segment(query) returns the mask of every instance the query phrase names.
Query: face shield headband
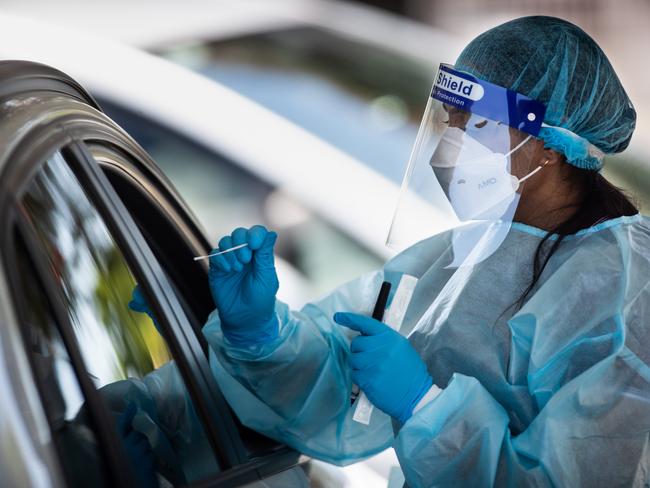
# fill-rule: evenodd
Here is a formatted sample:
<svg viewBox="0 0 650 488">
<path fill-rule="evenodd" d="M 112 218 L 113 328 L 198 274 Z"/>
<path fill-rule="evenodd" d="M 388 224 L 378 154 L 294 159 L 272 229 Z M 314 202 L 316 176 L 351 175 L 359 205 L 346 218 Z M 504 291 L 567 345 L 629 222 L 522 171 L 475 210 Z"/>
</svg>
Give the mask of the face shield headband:
<svg viewBox="0 0 650 488">
<path fill-rule="evenodd" d="M 467 73 L 455 70 L 449 65 L 441 63 L 431 93 L 431 99 L 439 101 L 447 107 L 481 116 L 485 119 L 505 125 L 534 137 L 538 136 L 545 116 L 546 108 L 543 103 L 516 92 L 477 78 Z"/>
</svg>

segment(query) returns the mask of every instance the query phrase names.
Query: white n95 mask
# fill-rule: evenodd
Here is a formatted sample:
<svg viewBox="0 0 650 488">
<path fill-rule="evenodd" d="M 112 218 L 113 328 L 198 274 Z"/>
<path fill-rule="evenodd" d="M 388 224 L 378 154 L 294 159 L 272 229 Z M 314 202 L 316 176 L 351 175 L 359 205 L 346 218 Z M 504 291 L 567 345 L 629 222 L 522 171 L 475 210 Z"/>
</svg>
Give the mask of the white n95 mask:
<svg viewBox="0 0 650 488">
<path fill-rule="evenodd" d="M 526 138 L 514 148 L 506 154 L 494 152 L 467 134 L 461 128 L 449 127 L 445 131 L 430 160 L 430 164 L 439 182 L 459 220 L 463 221 L 474 220 L 497 220 L 506 214 L 516 198 L 520 183 L 534 174 L 539 168 L 520 180 L 510 173 L 510 155 L 525 144 L 531 136 Z"/>
</svg>

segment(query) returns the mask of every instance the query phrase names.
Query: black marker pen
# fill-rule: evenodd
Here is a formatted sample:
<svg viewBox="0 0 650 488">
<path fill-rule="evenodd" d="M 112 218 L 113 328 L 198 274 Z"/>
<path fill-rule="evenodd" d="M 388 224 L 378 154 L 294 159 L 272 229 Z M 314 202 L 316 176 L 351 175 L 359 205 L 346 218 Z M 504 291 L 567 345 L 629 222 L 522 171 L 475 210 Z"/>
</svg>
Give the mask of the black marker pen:
<svg viewBox="0 0 650 488">
<path fill-rule="evenodd" d="M 391 287 L 391 283 L 384 281 L 381 286 L 377 300 L 372 314 L 372 318 L 379 321 L 383 321 L 384 314 L 386 307 Z M 360 389 L 357 385 L 353 384 L 351 394 L 351 404 L 354 403 L 360 392 Z"/>
</svg>

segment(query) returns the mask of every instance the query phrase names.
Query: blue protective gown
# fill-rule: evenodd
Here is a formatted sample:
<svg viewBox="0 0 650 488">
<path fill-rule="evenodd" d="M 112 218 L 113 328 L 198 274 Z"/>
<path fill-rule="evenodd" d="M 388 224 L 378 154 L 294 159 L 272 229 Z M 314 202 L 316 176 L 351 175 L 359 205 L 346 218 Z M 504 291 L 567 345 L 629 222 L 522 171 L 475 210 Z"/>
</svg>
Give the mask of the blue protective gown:
<svg viewBox="0 0 650 488">
<path fill-rule="evenodd" d="M 275 342 L 247 349 L 231 346 L 221 333 L 218 313 L 212 313 L 203 331 L 211 347 L 211 365 L 223 392 L 244 424 L 314 457 L 339 464 L 352 463 L 394 445 L 409 486 L 607 486 L 641 484 L 650 482 L 650 221 L 639 215 L 611 220 L 564 239 L 521 309 L 511 308 L 531 281 L 533 256 L 545 232 L 516 223 L 496 253 L 474 267 L 446 269 L 452 258 L 451 233 L 439 235 L 417 244 L 388 262 L 384 268 L 338 288 L 330 295 L 295 312 L 279 302 L 280 336 Z M 425 361 L 436 385 L 444 390 L 394 432 L 390 417 L 375 409 L 369 426 L 353 422 L 350 404 L 351 378 L 348 362 L 350 337 L 331 318 L 336 310 L 370 314 L 383 279 L 396 285 L 404 273 L 419 279 L 402 328 Z"/>
</svg>

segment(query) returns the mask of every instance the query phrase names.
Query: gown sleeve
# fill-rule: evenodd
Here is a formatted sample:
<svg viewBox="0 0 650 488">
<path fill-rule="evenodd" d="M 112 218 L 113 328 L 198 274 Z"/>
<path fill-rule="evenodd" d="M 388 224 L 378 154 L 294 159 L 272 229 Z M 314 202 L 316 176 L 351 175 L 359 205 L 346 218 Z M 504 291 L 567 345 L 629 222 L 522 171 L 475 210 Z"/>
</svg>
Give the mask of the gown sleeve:
<svg viewBox="0 0 650 488">
<path fill-rule="evenodd" d="M 218 313 L 214 310 L 202 331 L 211 347 L 211 367 L 225 396 L 242 422 L 247 426 L 313 457 L 341 465 L 348 464 L 382 451 L 392 445 L 393 435 L 390 417 L 375 408 L 369 426 L 354 422 L 350 398 L 352 389 L 351 372 L 348 362 L 350 338 L 345 329 L 333 322 L 333 314 L 338 311 L 350 311 L 370 315 L 384 276 L 384 271 L 375 271 L 347 284 L 321 300 L 307 305 L 299 311 L 290 311 L 285 304 L 277 301 L 276 310 L 280 324 L 280 336 L 271 343 L 250 348 L 235 347 L 225 339 L 221 330 Z"/>
</svg>

